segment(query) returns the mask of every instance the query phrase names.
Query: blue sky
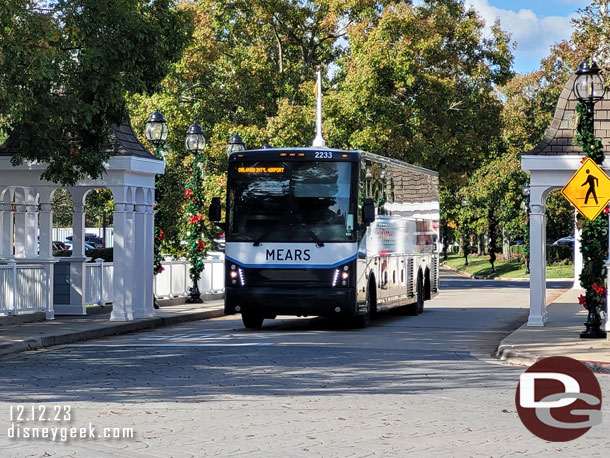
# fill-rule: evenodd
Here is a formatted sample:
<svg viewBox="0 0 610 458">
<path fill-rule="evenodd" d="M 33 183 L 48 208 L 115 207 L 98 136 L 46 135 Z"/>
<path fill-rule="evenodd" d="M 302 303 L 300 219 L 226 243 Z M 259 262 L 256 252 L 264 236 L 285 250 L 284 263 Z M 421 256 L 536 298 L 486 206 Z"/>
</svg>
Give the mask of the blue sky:
<svg viewBox="0 0 610 458">
<path fill-rule="evenodd" d="M 492 25 L 496 17 L 500 19 L 502 28 L 511 33 L 513 41 L 518 43 L 514 53 L 514 70 L 523 73 L 535 70 L 539 67 L 540 60 L 548 55 L 550 47 L 554 44 L 570 37 L 572 30 L 570 19 L 577 16 L 577 10 L 587 6 L 591 2 L 584 0 L 464 0 L 466 4 L 475 8 L 486 21 L 488 25 Z"/>
</svg>

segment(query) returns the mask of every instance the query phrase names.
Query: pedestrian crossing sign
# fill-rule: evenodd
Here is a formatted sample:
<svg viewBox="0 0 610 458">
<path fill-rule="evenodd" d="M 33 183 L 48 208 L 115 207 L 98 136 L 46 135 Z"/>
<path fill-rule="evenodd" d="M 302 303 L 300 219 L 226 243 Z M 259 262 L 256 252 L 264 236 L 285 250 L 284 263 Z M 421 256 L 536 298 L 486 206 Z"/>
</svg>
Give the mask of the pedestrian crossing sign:
<svg viewBox="0 0 610 458">
<path fill-rule="evenodd" d="M 572 177 L 561 191 L 564 196 L 583 216 L 592 221 L 595 220 L 610 201 L 610 178 L 591 158 L 587 158 L 579 169 Z"/>
</svg>

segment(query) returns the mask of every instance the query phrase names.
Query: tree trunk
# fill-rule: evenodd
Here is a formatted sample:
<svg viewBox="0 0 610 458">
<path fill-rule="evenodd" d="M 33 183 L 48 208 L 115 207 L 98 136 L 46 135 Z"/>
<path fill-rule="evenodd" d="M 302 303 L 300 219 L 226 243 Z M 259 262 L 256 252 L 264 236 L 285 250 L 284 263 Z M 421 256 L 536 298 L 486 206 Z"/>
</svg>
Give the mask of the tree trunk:
<svg viewBox="0 0 610 458">
<path fill-rule="evenodd" d="M 509 260 L 510 258 L 510 239 L 504 228 L 502 229 L 503 247 L 503 256 L 505 260 Z"/>
<path fill-rule="evenodd" d="M 480 234 L 478 238 L 478 255 L 484 255 L 485 253 L 485 238 L 484 234 Z"/>
</svg>

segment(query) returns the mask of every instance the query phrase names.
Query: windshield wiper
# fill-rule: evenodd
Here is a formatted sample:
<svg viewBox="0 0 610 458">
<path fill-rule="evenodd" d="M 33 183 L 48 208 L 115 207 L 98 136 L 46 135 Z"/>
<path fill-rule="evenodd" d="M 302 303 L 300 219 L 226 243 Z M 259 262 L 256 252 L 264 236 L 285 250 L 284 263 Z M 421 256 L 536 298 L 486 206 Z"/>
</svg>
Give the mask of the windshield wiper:
<svg viewBox="0 0 610 458">
<path fill-rule="evenodd" d="M 318 247 L 323 247 L 325 243 L 321 241 L 318 237 L 308 226 L 303 220 L 301 215 L 297 213 L 293 213 L 294 216 L 295 214 L 295 219 L 297 220 L 301 227 L 303 227 Z"/>
<path fill-rule="evenodd" d="M 274 228 L 270 228 L 264 232 L 253 242 L 253 246 L 260 246 L 262 241 L 274 230 Z"/>
</svg>

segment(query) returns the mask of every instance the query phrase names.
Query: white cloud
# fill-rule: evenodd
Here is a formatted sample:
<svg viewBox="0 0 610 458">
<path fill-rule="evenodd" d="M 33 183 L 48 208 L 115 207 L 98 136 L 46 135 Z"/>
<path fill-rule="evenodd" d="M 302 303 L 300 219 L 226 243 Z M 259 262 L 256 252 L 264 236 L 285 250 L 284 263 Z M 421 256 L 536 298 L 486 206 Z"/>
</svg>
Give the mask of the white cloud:
<svg viewBox="0 0 610 458">
<path fill-rule="evenodd" d="M 488 0 L 466 0 L 465 5 L 474 7 L 485 21 L 487 29 L 499 18 L 502 29 L 510 33 L 512 41 L 517 41 L 517 46 L 515 53 L 515 66 L 517 71 L 524 72 L 536 69 L 540 60 L 548 55 L 550 46 L 563 40 L 570 38 L 573 30 L 571 20 L 576 14 L 568 17 L 558 16 L 552 16 L 540 17 L 530 9 L 523 9 L 516 11 L 498 8 L 490 5 Z"/>
</svg>

